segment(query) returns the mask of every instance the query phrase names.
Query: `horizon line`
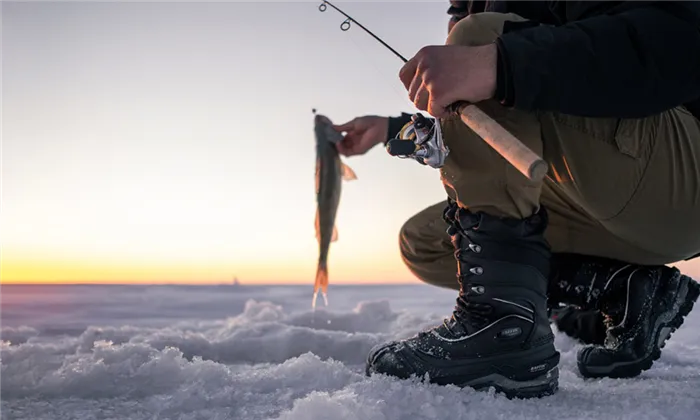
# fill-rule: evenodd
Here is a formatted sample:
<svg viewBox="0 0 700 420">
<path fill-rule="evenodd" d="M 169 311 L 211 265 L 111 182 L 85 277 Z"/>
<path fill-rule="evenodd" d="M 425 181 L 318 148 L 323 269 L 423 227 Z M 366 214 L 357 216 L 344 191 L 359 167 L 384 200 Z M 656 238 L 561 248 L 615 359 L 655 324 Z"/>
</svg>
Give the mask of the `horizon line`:
<svg viewBox="0 0 700 420">
<path fill-rule="evenodd" d="M 94 282 L 90 283 L 52 282 L 43 283 L 37 282 L 10 282 L 8 283 L 0 281 L 0 286 L 228 286 L 237 288 L 240 287 L 263 286 L 306 286 L 313 287 L 313 283 L 290 282 L 240 283 L 236 284 L 227 282 L 217 283 L 205 282 L 207 283 L 182 283 L 178 282 L 168 283 L 155 283 L 141 282 L 137 283 L 131 282 Z M 329 288 L 335 286 L 393 286 L 416 285 L 422 285 L 426 283 L 418 281 L 409 281 L 405 282 L 346 282 L 330 284 Z"/>
</svg>

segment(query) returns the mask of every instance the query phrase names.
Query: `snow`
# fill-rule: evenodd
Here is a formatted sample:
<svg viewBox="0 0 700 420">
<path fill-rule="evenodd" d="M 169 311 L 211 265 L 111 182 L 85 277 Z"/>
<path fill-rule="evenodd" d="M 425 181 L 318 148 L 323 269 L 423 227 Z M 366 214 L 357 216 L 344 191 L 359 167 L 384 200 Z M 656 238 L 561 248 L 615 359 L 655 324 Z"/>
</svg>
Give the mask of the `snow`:
<svg viewBox="0 0 700 420">
<path fill-rule="evenodd" d="M 399 419 L 597 419 L 697 419 L 700 412 L 700 311 L 695 310 L 668 343 L 660 360 L 638 378 L 623 380 L 583 380 L 574 363 L 578 344 L 558 333 L 555 342 L 562 355 L 560 389 L 556 395 L 540 400 L 509 400 L 493 393 L 439 386 L 378 376 L 367 379 L 363 372 L 364 359 L 370 347 L 385 340 L 407 336 L 442 319 L 454 307 L 454 292 L 421 285 L 383 286 L 332 286 L 329 291 L 330 307 L 310 311 L 312 286 L 16 286 L 2 285 L 2 420 L 29 419 L 188 419 L 380 420 Z"/>
</svg>

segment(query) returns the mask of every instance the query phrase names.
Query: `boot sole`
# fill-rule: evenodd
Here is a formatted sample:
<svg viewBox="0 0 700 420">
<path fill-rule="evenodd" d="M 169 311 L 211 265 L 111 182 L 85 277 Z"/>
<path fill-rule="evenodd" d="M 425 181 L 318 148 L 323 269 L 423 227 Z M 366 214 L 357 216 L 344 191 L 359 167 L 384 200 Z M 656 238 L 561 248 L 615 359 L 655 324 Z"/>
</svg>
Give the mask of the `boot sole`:
<svg viewBox="0 0 700 420">
<path fill-rule="evenodd" d="M 495 392 L 503 395 L 510 399 L 521 399 L 540 398 L 552 395 L 556 393 L 558 389 L 558 385 L 559 371 L 558 367 L 554 367 L 539 377 L 525 381 L 517 381 L 498 374 L 492 374 L 459 386 L 463 388 L 469 387 L 477 391 L 487 391 L 491 388 L 494 388 Z"/>
<path fill-rule="evenodd" d="M 537 354 L 542 350 L 535 350 L 529 354 L 521 355 L 521 360 L 530 360 L 516 367 L 511 357 L 483 358 L 481 371 L 485 365 L 490 367 L 491 373 L 478 377 L 473 376 L 473 367 L 464 366 L 455 367 L 449 375 L 433 378 L 428 375 L 428 382 L 443 386 L 452 385 L 462 388 L 471 388 L 477 391 L 487 391 L 491 388 L 510 399 L 516 398 L 520 399 L 539 398 L 552 395 L 558 390 L 559 369 L 560 353 L 553 349 L 554 353 L 543 349 L 549 355 L 541 359 Z M 372 360 L 368 358 L 368 363 L 365 369 L 366 376 L 371 376 L 375 374 L 381 374 L 389 376 L 396 376 L 376 371 L 372 366 Z M 533 369 L 548 369 L 539 374 L 533 373 Z"/>
<path fill-rule="evenodd" d="M 679 292 L 672 306 L 658 317 L 653 332 L 654 340 L 650 342 L 650 347 L 644 357 L 631 361 L 619 362 L 604 366 L 589 366 L 581 362 L 587 352 L 594 348 L 588 347 L 582 349 L 577 361 L 579 371 L 586 378 L 632 378 L 651 368 L 653 364 L 661 356 L 661 351 L 670 337 L 684 322 L 685 317 L 691 312 L 700 294 L 700 285 L 688 276 L 680 275 L 679 284 Z M 667 320 L 670 315 L 671 319 Z"/>
</svg>

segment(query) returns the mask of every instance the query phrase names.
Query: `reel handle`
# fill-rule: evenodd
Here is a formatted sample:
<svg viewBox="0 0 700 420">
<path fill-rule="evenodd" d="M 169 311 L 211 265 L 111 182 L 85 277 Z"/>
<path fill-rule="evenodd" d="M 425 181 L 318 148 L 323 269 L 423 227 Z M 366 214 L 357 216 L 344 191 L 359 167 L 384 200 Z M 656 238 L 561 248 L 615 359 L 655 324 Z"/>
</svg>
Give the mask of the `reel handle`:
<svg viewBox="0 0 700 420">
<path fill-rule="evenodd" d="M 412 154 L 416 152 L 419 148 L 413 141 L 409 140 L 404 140 L 395 138 L 388 141 L 386 145 L 386 149 L 389 154 L 393 156 L 407 156 Z"/>
</svg>

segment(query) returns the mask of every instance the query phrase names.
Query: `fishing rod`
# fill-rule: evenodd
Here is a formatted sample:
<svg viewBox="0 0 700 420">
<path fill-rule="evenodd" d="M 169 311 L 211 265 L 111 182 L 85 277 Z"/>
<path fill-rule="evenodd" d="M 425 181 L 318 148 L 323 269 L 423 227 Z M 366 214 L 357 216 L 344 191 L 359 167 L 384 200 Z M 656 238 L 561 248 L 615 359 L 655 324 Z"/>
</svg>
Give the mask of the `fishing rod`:
<svg viewBox="0 0 700 420">
<path fill-rule="evenodd" d="M 353 18 L 337 7 L 331 3 L 327 1 L 323 1 L 318 7 L 321 12 L 325 12 L 327 9 L 326 5 L 331 7 L 347 18 L 342 24 L 341 22 L 340 28 L 342 31 L 346 31 L 350 29 L 351 23 L 355 23 L 357 25 L 376 40 L 388 49 L 398 57 L 399 57 L 405 64 L 408 60 L 385 42 Z"/>
<path fill-rule="evenodd" d="M 475 105 L 463 102 L 448 107 L 454 112 L 460 115 L 461 120 L 505 159 L 525 176 L 532 180 L 539 181 L 543 179 L 549 169 L 547 163 L 519 140 Z M 402 157 L 413 157 L 420 163 L 436 168 L 441 167 L 450 150 L 443 144 L 440 123 L 430 121 L 420 114 L 414 114 L 412 118 L 412 122 L 403 127 L 398 137 L 387 142 L 387 152 L 393 156 Z M 352 17 L 328 1 L 324 0 L 318 7 L 319 11 L 325 12 L 328 5 L 347 18 L 340 26 L 341 31 L 348 31 L 353 23 L 357 25 L 385 47 L 406 63 L 407 59 Z"/>
</svg>

